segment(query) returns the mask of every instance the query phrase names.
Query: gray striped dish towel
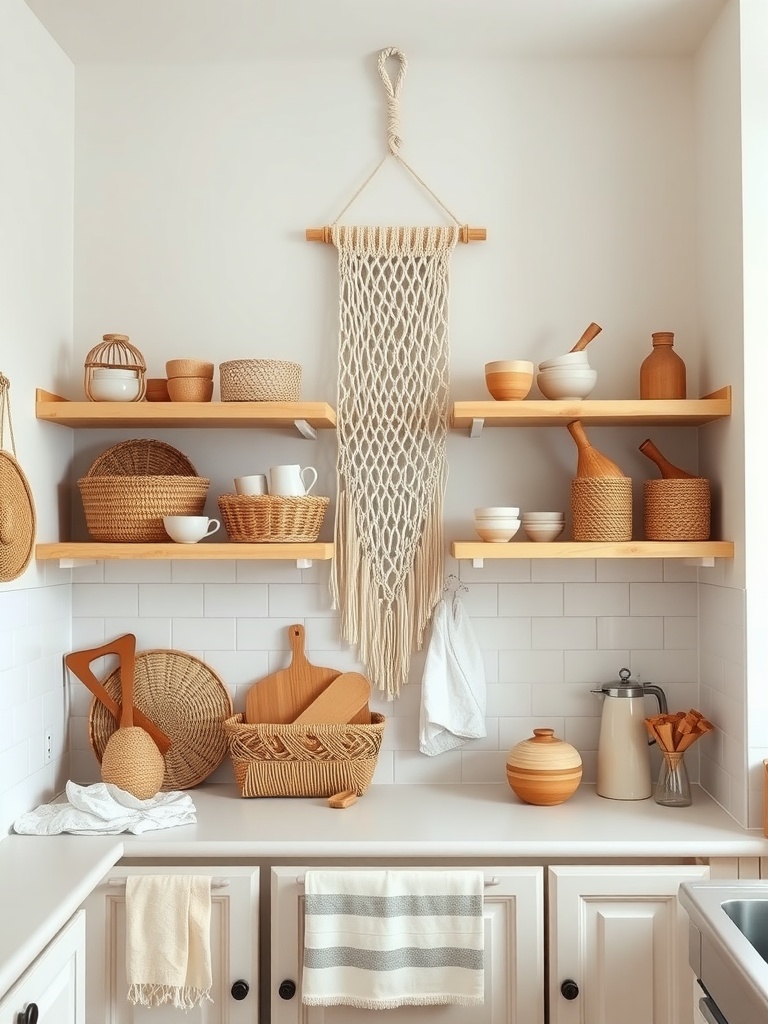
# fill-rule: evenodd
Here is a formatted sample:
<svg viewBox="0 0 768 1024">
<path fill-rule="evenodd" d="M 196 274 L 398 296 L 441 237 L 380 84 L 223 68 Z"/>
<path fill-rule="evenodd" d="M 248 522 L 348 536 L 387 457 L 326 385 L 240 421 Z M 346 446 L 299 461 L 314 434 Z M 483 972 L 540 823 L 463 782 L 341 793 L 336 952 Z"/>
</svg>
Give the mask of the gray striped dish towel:
<svg viewBox="0 0 768 1024">
<path fill-rule="evenodd" d="M 484 1004 L 484 979 L 483 872 L 463 870 L 406 870 L 310 871 L 305 873 L 304 959 L 302 981 L 302 1002 L 310 1006 L 346 1005 L 366 1009 L 388 1009 L 408 1005 L 456 1004 L 470 1007 Z"/>
</svg>

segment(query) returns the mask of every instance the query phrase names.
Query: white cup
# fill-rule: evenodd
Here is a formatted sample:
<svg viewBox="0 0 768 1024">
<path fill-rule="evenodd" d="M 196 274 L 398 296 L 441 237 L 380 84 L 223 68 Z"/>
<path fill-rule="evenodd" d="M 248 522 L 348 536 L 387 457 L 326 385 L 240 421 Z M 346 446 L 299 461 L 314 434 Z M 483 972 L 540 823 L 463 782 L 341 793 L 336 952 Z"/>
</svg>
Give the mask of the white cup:
<svg viewBox="0 0 768 1024">
<path fill-rule="evenodd" d="M 311 466 L 302 468 L 298 465 L 281 465 L 271 467 L 269 473 L 269 493 L 273 495 L 290 496 L 300 496 L 309 494 L 317 479 L 317 470 Z M 305 480 L 305 474 L 309 474 L 312 478 L 308 484 Z"/>
<path fill-rule="evenodd" d="M 221 525 L 219 520 L 209 518 L 205 516 L 197 516 L 182 515 L 163 517 L 164 528 L 168 534 L 176 543 L 195 543 L 219 530 Z"/>
<path fill-rule="evenodd" d="M 237 493 L 243 495 L 262 495 L 268 493 L 267 478 L 265 474 L 256 474 L 239 477 L 234 479 L 235 488 Z"/>
</svg>

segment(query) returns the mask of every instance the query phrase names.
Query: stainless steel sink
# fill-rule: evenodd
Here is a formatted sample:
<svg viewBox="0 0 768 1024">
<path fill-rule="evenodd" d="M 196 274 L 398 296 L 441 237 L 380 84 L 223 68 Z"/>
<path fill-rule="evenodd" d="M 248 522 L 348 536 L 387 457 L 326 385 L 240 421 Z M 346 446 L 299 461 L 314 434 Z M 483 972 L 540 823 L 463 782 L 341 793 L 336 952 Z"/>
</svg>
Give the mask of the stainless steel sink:
<svg viewBox="0 0 768 1024">
<path fill-rule="evenodd" d="M 768 899 L 732 899 L 724 901 L 721 905 L 724 912 L 765 961 L 768 962 Z"/>
</svg>

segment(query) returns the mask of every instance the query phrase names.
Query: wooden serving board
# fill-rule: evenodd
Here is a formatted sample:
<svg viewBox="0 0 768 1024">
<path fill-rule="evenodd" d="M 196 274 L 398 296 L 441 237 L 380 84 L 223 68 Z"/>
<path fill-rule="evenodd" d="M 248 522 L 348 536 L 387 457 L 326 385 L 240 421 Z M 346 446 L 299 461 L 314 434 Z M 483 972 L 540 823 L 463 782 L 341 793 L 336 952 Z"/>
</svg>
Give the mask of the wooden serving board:
<svg viewBox="0 0 768 1024">
<path fill-rule="evenodd" d="M 346 672 L 336 677 L 321 693 L 294 721 L 299 724 L 325 724 L 357 722 L 359 713 L 368 711 L 367 723 L 371 720 L 368 708 L 368 702 L 370 695 L 370 684 L 366 677 L 357 672 Z"/>
<path fill-rule="evenodd" d="M 317 666 L 310 663 L 305 655 L 305 631 L 303 625 L 295 624 L 289 627 L 289 637 L 292 654 L 292 660 L 288 667 L 265 677 L 251 687 L 246 696 L 245 718 L 247 723 L 291 723 L 342 673 L 337 669 Z M 370 722 L 370 715 L 365 707 L 352 721 L 358 722 Z"/>
</svg>

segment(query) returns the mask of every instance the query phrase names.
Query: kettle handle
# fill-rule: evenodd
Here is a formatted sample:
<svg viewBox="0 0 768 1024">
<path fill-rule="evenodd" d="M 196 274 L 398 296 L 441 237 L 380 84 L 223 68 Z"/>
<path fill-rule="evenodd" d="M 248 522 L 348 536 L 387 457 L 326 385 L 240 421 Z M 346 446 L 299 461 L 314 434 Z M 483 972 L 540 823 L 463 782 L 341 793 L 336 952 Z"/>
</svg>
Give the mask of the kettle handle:
<svg viewBox="0 0 768 1024">
<path fill-rule="evenodd" d="M 659 709 L 659 713 L 663 715 L 668 714 L 668 706 L 665 693 L 661 687 L 653 684 L 645 683 L 643 687 L 644 692 L 652 695 L 656 699 Z M 656 742 L 652 737 L 648 741 L 648 746 Z"/>
</svg>

